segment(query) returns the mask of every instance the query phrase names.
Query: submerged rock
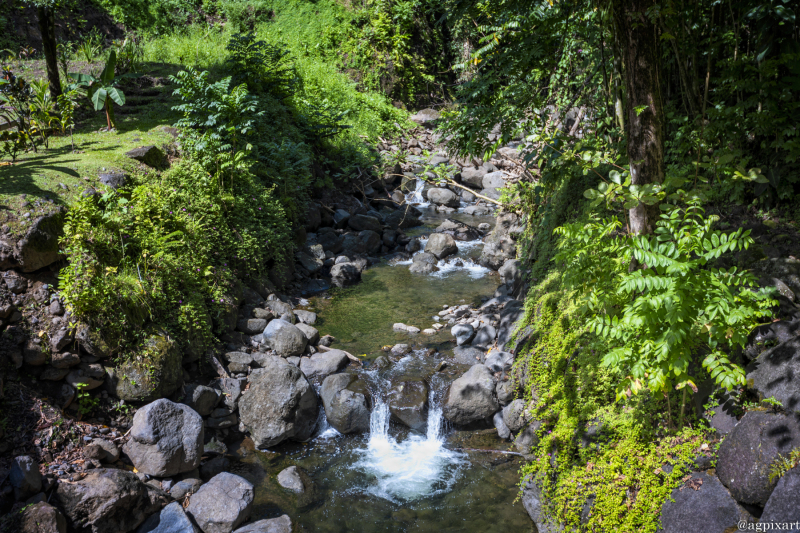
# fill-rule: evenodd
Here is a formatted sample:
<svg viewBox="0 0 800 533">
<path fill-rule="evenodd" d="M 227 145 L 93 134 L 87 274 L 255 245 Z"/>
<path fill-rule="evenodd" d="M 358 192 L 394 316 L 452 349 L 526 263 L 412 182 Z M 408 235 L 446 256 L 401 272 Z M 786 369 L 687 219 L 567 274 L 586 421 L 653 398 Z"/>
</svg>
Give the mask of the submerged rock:
<svg viewBox="0 0 800 533">
<path fill-rule="evenodd" d="M 429 392 L 428 385 L 423 381 L 403 381 L 394 385 L 391 389 L 388 396 L 389 409 L 393 416 L 411 429 L 419 429 L 425 426 L 427 420 L 428 400 Z"/>
</svg>

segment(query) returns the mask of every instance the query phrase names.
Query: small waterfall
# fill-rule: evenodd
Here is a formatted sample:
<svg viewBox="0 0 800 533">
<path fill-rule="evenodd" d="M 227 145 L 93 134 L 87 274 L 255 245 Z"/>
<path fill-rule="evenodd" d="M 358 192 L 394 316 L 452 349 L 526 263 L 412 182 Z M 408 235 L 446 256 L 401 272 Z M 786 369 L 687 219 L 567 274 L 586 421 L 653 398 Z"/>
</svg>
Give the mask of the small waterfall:
<svg viewBox="0 0 800 533">
<path fill-rule="evenodd" d="M 425 181 L 417 178 L 415 185 L 415 189 L 411 191 L 406 194 L 406 204 L 417 204 L 422 207 L 429 205 L 429 202 L 426 201 L 423 195 Z"/>
<path fill-rule="evenodd" d="M 411 434 L 403 441 L 399 441 L 390 434 L 390 410 L 388 404 L 382 399 L 377 400 L 371 413 L 369 442 L 366 449 L 358 450 L 360 458 L 355 466 L 374 478 L 374 482 L 366 490 L 376 496 L 392 501 L 413 499 L 449 491 L 459 476 L 460 468 L 466 461 L 465 455 L 444 448 L 443 421 L 442 410 L 435 402 L 435 393 L 431 391 L 427 421 L 427 430 L 425 435 Z"/>
</svg>

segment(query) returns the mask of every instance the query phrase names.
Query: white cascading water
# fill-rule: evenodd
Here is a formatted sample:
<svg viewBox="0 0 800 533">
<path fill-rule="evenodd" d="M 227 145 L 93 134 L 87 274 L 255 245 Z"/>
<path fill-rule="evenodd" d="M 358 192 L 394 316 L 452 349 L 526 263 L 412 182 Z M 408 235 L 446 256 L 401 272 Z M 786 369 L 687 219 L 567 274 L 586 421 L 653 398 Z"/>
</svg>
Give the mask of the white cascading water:
<svg viewBox="0 0 800 533">
<path fill-rule="evenodd" d="M 369 441 L 366 449 L 359 450 L 360 458 L 355 466 L 376 479 L 367 490 L 376 496 L 389 500 L 410 500 L 443 492 L 449 491 L 458 477 L 460 467 L 466 460 L 464 455 L 444 447 L 443 423 L 442 410 L 438 407 L 430 407 L 427 420 L 427 431 L 425 435 L 412 434 L 399 443 L 389 432 L 390 411 L 388 405 L 380 399 L 371 412 Z M 434 405 L 432 393 L 430 403 Z"/>
<path fill-rule="evenodd" d="M 424 207 L 429 205 L 429 201 L 428 203 L 423 196 L 423 192 L 425 183 L 422 179 L 417 179 L 415 183 L 415 189 L 407 193 L 406 198 L 406 204 L 414 204 L 420 207 Z"/>
</svg>

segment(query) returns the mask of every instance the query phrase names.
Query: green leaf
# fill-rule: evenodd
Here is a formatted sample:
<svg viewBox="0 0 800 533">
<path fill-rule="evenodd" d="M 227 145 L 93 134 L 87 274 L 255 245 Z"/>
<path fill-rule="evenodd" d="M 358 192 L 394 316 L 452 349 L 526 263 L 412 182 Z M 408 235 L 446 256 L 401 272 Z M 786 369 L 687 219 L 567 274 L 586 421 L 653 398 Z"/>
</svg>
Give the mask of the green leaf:
<svg viewBox="0 0 800 533">
<path fill-rule="evenodd" d="M 614 170 L 613 170 L 609 172 L 609 179 L 614 183 L 621 185 L 623 181 L 622 176 L 618 171 Z"/>
<path fill-rule="evenodd" d="M 114 80 L 114 74 L 116 63 L 116 53 L 112 50 L 109 55 L 108 61 L 107 61 L 104 69 L 100 76 L 100 79 L 104 85 L 111 85 Z"/>
<path fill-rule="evenodd" d="M 96 111 L 100 111 L 104 108 L 106 99 L 108 95 L 106 88 L 99 88 L 95 90 L 91 97 L 92 102 Z"/>
<path fill-rule="evenodd" d="M 125 103 L 125 97 L 123 93 L 118 89 L 114 87 L 107 88 L 108 95 L 111 99 L 113 101 L 118 105 L 123 106 Z"/>
</svg>

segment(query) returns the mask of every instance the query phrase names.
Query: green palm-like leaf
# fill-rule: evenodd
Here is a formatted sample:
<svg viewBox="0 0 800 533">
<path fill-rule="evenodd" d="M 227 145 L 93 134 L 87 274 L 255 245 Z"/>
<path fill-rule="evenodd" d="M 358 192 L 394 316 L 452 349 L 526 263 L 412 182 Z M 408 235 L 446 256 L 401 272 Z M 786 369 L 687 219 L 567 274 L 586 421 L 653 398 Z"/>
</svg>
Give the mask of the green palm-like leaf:
<svg viewBox="0 0 800 533">
<path fill-rule="evenodd" d="M 110 87 L 106 89 L 108 93 L 108 97 L 114 102 L 118 105 L 123 106 L 125 103 L 125 98 L 124 93 L 118 89 L 114 87 Z"/>
<path fill-rule="evenodd" d="M 108 93 L 105 88 L 99 88 L 95 90 L 91 96 L 91 100 L 93 104 L 96 111 L 102 110 L 104 108 L 106 100 Z"/>
</svg>

